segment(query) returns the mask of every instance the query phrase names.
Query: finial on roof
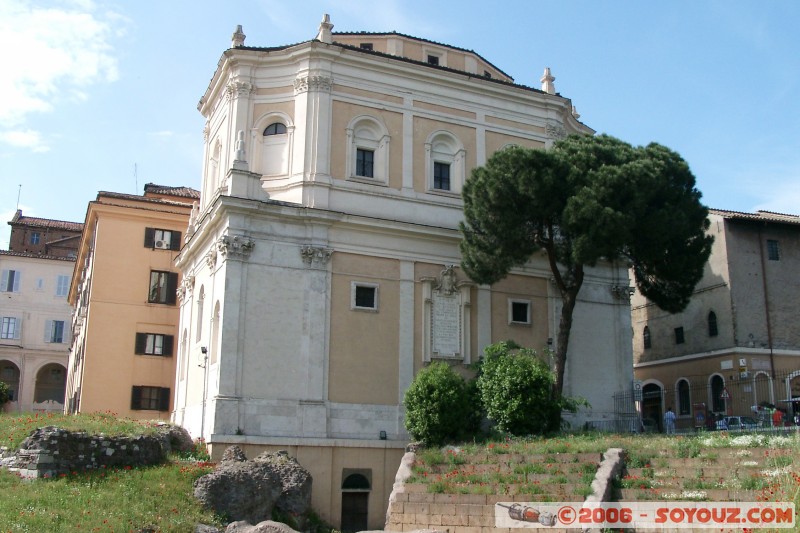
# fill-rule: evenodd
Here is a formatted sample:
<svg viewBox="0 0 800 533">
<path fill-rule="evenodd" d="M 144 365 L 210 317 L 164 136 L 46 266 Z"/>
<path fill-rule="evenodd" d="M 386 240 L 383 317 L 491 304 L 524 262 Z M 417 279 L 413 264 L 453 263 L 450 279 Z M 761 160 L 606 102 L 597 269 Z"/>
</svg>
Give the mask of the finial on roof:
<svg viewBox="0 0 800 533">
<path fill-rule="evenodd" d="M 323 18 L 319 26 L 318 34 L 315 39 L 328 44 L 332 43 L 332 28 L 335 26 L 330 22 L 330 18 L 329 14 L 324 14 Z"/>
<path fill-rule="evenodd" d="M 232 48 L 243 46 L 246 36 L 243 32 L 242 25 L 237 25 L 236 29 L 232 36 L 232 40 L 231 45 Z"/>
<path fill-rule="evenodd" d="M 576 120 L 580 118 L 581 115 L 578 113 L 576 108 L 573 104 L 572 109 L 572 114 L 573 116 Z"/>
<path fill-rule="evenodd" d="M 544 74 L 540 80 L 542 84 L 540 89 L 548 94 L 555 94 L 555 87 L 553 82 L 556 78 L 551 75 L 551 71 L 549 67 L 544 68 Z"/>
</svg>

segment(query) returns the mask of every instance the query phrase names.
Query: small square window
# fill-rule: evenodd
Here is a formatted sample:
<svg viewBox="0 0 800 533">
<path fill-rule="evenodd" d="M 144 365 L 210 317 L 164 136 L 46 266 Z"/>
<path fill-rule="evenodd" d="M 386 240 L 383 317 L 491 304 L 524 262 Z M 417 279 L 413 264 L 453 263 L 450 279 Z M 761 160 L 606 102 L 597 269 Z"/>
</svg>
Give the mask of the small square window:
<svg viewBox="0 0 800 533">
<path fill-rule="evenodd" d="M 427 57 L 427 62 L 428 64 L 438 66 L 440 62 L 440 58 L 436 55 L 428 54 Z"/>
<path fill-rule="evenodd" d="M 531 306 L 530 301 L 525 300 L 509 299 L 509 323 L 514 324 L 531 324 Z"/>
<path fill-rule="evenodd" d="M 365 310 L 378 311 L 378 285 L 358 282 L 353 282 L 351 289 L 351 309 L 358 310 Z"/>
<path fill-rule="evenodd" d="M 0 279 L 0 291 L 5 292 L 12 292 L 16 293 L 19 292 L 21 275 L 20 271 L 10 270 L 2 270 L 2 276 Z"/>
<path fill-rule="evenodd" d="M 144 246 L 148 248 L 166 250 L 180 250 L 181 232 L 177 231 L 152 228 L 145 228 L 145 235 Z"/>
<path fill-rule="evenodd" d="M 682 344 L 685 342 L 684 331 L 683 327 L 678 327 L 674 329 L 675 339 L 675 343 L 678 344 Z"/>
<path fill-rule="evenodd" d="M 20 339 L 19 320 L 14 317 L 2 317 L 0 324 L 0 339 Z"/>
<path fill-rule="evenodd" d="M 772 261 L 779 261 L 780 259 L 779 242 L 776 240 L 767 240 L 767 245 L 768 259 Z"/>
<path fill-rule="evenodd" d="M 148 303 L 154 303 L 174 305 L 176 302 L 176 294 L 178 273 L 159 271 L 151 271 L 148 299 Z"/>
<path fill-rule="evenodd" d="M 56 294 L 57 297 L 64 297 L 68 295 L 70 283 L 70 276 L 66 275 L 57 275 Z"/>
<path fill-rule="evenodd" d="M 439 190 L 450 191 L 450 163 L 434 162 L 433 188 Z"/>
<path fill-rule="evenodd" d="M 135 354 L 152 355 L 171 356 L 173 347 L 173 336 L 169 335 L 146 333 L 136 333 Z"/>
<path fill-rule="evenodd" d="M 163 387 L 141 386 L 132 386 L 131 410 L 147 410 L 168 411 L 170 402 L 170 389 Z"/>
<path fill-rule="evenodd" d="M 374 151 L 358 148 L 356 154 L 356 175 L 362 177 L 374 177 Z"/>
<path fill-rule="evenodd" d="M 359 49 L 371 51 L 373 50 L 373 43 L 360 43 L 359 47 L 361 48 Z"/>
<path fill-rule="evenodd" d="M 48 321 L 46 322 L 45 341 L 51 343 L 64 343 L 64 335 L 65 321 L 56 320 Z"/>
<path fill-rule="evenodd" d="M 485 70 L 484 73 L 484 77 L 488 78 L 492 78 L 492 76 L 491 72 Z"/>
</svg>

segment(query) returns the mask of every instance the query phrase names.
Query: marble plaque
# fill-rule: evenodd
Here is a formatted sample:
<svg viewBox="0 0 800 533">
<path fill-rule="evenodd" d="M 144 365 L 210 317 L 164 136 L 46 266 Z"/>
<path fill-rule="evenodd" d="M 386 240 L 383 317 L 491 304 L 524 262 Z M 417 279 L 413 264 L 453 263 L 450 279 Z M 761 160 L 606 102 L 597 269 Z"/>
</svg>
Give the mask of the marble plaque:
<svg viewBox="0 0 800 533">
<path fill-rule="evenodd" d="M 436 291 L 432 294 L 431 331 L 432 353 L 436 356 L 455 356 L 460 355 L 461 320 L 459 302 L 457 294 L 444 295 Z"/>
</svg>

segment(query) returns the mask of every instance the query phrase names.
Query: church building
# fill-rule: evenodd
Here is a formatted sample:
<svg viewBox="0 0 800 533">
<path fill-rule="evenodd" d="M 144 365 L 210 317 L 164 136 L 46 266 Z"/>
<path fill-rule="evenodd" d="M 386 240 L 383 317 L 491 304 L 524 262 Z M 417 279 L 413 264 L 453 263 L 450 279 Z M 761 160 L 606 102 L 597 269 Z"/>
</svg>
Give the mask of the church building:
<svg viewBox="0 0 800 533">
<path fill-rule="evenodd" d="M 185 243 L 175 262 L 183 275 L 178 291 L 180 320 L 173 420 L 208 442 L 216 459 L 228 445 L 238 444 L 250 458 L 265 450 L 285 449 L 313 474 L 312 504 L 322 518 L 344 530 L 381 529 L 399 461 L 410 439 L 404 428 L 403 395 L 417 372 L 432 361 L 445 361 L 464 373 L 488 344 L 509 339 L 540 351 L 555 347 L 561 303 L 545 255 L 538 255 L 493 286 L 476 285 L 460 268 L 458 223 L 462 218 L 461 190 L 471 171 L 497 151 L 512 145 L 546 149 L 564 135 L 595 133 L 579 121 L 571 100 L 556 93 L 548 68 L 538 89 L 516 84 L 508 74 L 473 51 L 397 33 L 334 33 L 326 15 L 315 38 L 295 45 L 261 47 L 246 45 L 241 26 L 233 35 L 232 47 L 224 52 L 197 108 L 205 118 L 203 179 L 200 204 L 191 217 Z M 627 265 L 607 262 L 589 270 L 576 309 L 565 379 L 565 394 L 587 398 L 593 407 L 572 420 L 574 424 L 615 418 L 614 392 L 632 388 L 631 330 Z"/>
</svg>

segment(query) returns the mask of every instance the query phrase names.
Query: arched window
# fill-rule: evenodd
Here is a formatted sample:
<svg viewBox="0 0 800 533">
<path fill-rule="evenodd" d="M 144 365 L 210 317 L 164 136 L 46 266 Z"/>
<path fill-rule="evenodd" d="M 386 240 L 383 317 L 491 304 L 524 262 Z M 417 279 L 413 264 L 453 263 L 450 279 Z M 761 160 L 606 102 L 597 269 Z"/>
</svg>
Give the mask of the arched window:
<svg viewBox="0 0 800 533">
<path fill-rule="evenodd" d="M 211 342 L 210 364 L 216 364 L 218 360 L 219 341 L 220 321 L 220 302 L 217 300 L 212 317 Z"/>
<path fill-rule="evenodd" d="M 370 183 L 377 183 L 384 184 L 388 183 L 389 165 L 389 150 L 390 140 L 387 127 L 375 117 L 363 115 L 353 119 L 346 130 L 347 138 L 348 154 L 345 171 L 347 179 L 368 179 Z"/>
<path fill-rule="evenodd" d="M 678 415 L 689 415 L 691 412 L 691 399 L 689 382 L 685 379 L 680 379 L 677 385 L 678 411 Z"/>
<path fill-rule="evenodd" d="M 200 342 L 202 335 L 203 316 L 204 296 L 204 286 L 201 286 L 198 297 L 197 304 L 196 329 L 196 338 L 195 342 Z"/>
<path fill-rule="evenodd" d="M 180 350 L 179 369 L 179 377 L 180 381 L 184 381 L 186 377 L 186 374 L 188 366 L 188 333 L 186 329 L 184 329 L 182 337 Z"/>
<path fill-rule="evenodd" d="M 289 174 L 293 129 L 289 117 L 281 113 L 271 112 L 256 121 L 255 127 L 252 131 L 256 146 L 251 163 L 254 171 L 266 176 L 283 176 Z M 261 130 L 262 124 L 267 124 Z M 262 135 L 255 135 L 260 131 Z"/>
<path fill-rule="evenodd" d="M 651 336 L 650 331 L 648 326 L 645 326 L 643 332 L 643 343 L 644 349 L 650 349 L 651 347 Z"/>
<path fill-rule="evenodd" d="M 718 330 L 717 319 L 716 315 L 714 311 L 710 311 L 708 315 L 708 334 L 710 337 L 714 337 L 718 335 Z"/>
<path fill-rule="evenodd" d="M 725 401 L 722 396 L 725 389 L 724 380 L 720 375 L 716 374 L 710 378 L 710 395 L 711 393 L 710 403 L 712 407 L 712 411 L 717 412 L 715 413 L 725 412 Z"/>
<path fill-rule="evenodd" d="M 460 193 L 465 177 L 465 151 L 461 142 L 451 133 L 444 131 L 438 131 L 431 135 L 425 145 L 426 153 L 426 163 L 427 187 L 429 191 Z"/>
<path fill-rule="evenodd" d="M 281 135 L 287 133 L 287 129 L 285 124 L 278 122 L 274 122 L 266 127 L 263 132 L 263 136 Z"/>
</svg>

